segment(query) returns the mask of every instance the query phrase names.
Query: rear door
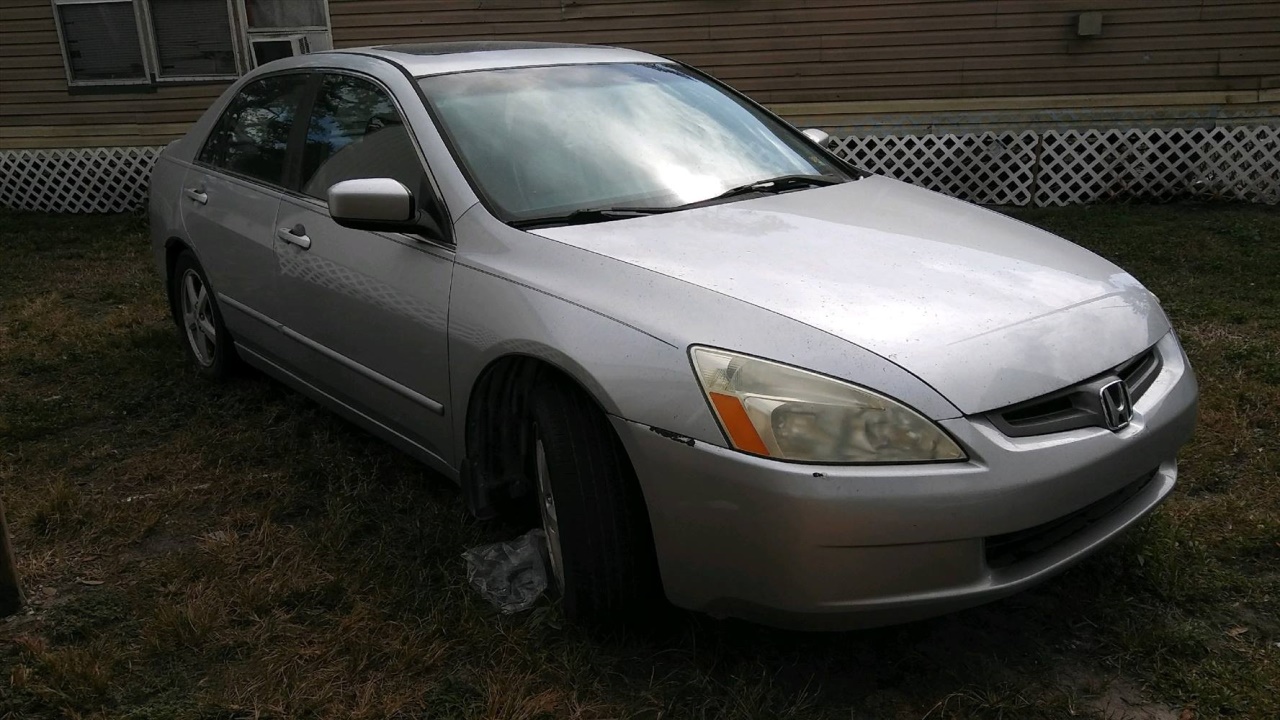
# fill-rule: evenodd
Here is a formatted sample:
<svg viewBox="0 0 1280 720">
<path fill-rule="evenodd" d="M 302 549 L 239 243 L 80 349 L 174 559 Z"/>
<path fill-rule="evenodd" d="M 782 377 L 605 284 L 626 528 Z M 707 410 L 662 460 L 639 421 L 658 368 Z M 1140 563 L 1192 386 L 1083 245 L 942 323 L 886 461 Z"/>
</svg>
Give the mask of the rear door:
<svg viewBox="0 0 1280 720">
<path fill-rule="evenodd" d="M 268 76 L 246 84 L 226 108 L 201 149 L 195 165 L 187 170 L 182 193 L 182 214 L 186 231 L 219 299 L 225 322 L 239 344 L 269 355 L 280 347 L 280 334 L 269 322 L 280 311 L 274 292 L 276 259 L 274 254 L 275 220 L 289 165 L 290 142 L 312 74 L 292 73 Z"/>
<path fill-rule="evenodd" d="M 447 464 L 453 436 L 447 416 L 448 394 L 447 313 L 454 254 L 450 244 L 402 234 L 353 230 L 339 226 L 328 214 L 327 191 L 334 184 L 347 179 L 391 177 L 401 182 L 420 198 L 435 197 L 421 154 L 390 92 L 370 77 L 335 72 L 322 74 L 307 127 L 296 193 L 283 196 L 275 227 L 275 251 L 278 261 L 279 317 L 291 342 L 288 363 L 302 369 L 306 377 L 331 395 Z"/>
</svg>

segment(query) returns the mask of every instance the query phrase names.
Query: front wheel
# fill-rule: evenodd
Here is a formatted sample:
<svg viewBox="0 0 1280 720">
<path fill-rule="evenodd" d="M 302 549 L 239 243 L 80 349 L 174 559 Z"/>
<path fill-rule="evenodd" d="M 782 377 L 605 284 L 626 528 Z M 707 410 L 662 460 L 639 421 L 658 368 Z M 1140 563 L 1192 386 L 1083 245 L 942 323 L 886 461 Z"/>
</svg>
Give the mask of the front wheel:
<svg viewBox="0 0 1280 720">
<path fill-rule="evenodd" d="M 640 488 L 621 444 L 600 408 L 582 391 L 562 378 L 543 374 L 531 398 L 533 472 L 555 587 L 559 589 L 565 614 L 571 620 L 599 625 L 651 617 L 666 607 L 659 580 L 647 510 Z"/>
</svg>

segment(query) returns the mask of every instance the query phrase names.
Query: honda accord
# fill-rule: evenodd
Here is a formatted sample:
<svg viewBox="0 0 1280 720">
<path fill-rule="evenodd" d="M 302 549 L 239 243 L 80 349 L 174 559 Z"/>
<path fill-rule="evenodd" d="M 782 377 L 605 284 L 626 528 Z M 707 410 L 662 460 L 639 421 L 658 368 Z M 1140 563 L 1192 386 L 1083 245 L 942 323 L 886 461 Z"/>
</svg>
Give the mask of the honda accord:
<svg viewBox="0 0 1280 720">
<path fill-rule="evenodd" d="M 549 574 L 566 616 L 588 622 L 641 615 L 664 601 L 716 615 L 807 629 L 896 623 L 982 603 L 1028 588 L 1089 555 L 1154 509 L 1175 487 L 1177 452 L 1193 431 L 1197 399 L 1196 378 L 1158 300 L 1127 272 L 1077 245 L 998 213 L 858 169 L 832 151 L 822 130 L 799 131 L 727 86 L 680 62 L 626 49 L 529 43 L 447 43 L 359 48 L 313 54 L 265 64 L 236 82 L 154 165 L 149 202 L 154 254 L 183 343 L 200 374 L 220 379 L 241 361 L 287 383 L 459 483 L 468 508 L 481 518 L 523 510 L 545 530 Z"/>
</svg>

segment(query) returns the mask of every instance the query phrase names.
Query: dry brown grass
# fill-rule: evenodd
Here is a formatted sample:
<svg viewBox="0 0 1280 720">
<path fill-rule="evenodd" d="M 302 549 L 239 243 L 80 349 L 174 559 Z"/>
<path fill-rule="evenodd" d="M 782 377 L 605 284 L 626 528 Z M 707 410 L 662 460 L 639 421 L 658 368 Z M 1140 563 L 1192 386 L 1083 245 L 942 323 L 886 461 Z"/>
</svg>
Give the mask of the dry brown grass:
<svg viewBox="0 0 1280 720">
<path fill-rule="evenodd" d="M 469 520 L 454 487 L 280 386 L 252 374 L 223 387 L 206 384 L 188 371 L 165 312 L 140 223 L 131 218 L 0 215 L 0 478 L 32 611 L 0 625 L 0 717 L 249 718 L 253 717 L 668 718 L 900 718 L 1101 716 L 1113 695 L 1154 707 L 1193 708 L 1197 717 L 1278 717 L 1280 706 L 1280 389 L 1280 212 L 1234 205 L 1031 210 L 1020 215 L 1116 258 L 1162 296 L 1196 365 L 1204 392 L 1200 430 L 1184 455 L 1181 487 L 1162 511 L 1099 556 L 1044 587 L 988 607 L 924 623 L 854 634 L 804 635 L 682 615 L 660 636 L 598 639 L 562 624 L 553 606 L 503 618 L 467 589 L 460 551 L 513 532 Z"/>
</svg>

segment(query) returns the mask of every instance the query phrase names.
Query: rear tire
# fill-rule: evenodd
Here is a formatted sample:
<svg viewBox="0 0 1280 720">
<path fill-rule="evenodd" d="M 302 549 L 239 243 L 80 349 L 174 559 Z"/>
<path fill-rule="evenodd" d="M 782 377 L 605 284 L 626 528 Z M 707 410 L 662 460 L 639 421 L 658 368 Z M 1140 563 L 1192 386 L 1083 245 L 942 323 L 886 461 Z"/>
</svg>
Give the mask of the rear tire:
<svg viewBox="0 0 1280 720">
<path fill-rule="evenodd" d="M 583 391 L 559 376 L 543 373 L 531 395 L 532 461 L 537 498 L 543 517 L 553 575 L 552 584 L 559 587 L 564 613 L 569 620 L 590 625 L 634 624 L 638 620 L 655 617 L 667 608 L 659 579 L 647 509 L 634 472 L 620 442 L 600 408 Z"/>
<path fill-rule="evenodd" d="M 215 293 L 196 257 L 188 250 L 183 250 L 175 260 L 169 282 L 171 311 L 187 356 L 201 375 L 214 380 L 224 380 L 235 370 L 239 360 L 235 353 L 231 337 L 225 327 Z"/>
</svg>

